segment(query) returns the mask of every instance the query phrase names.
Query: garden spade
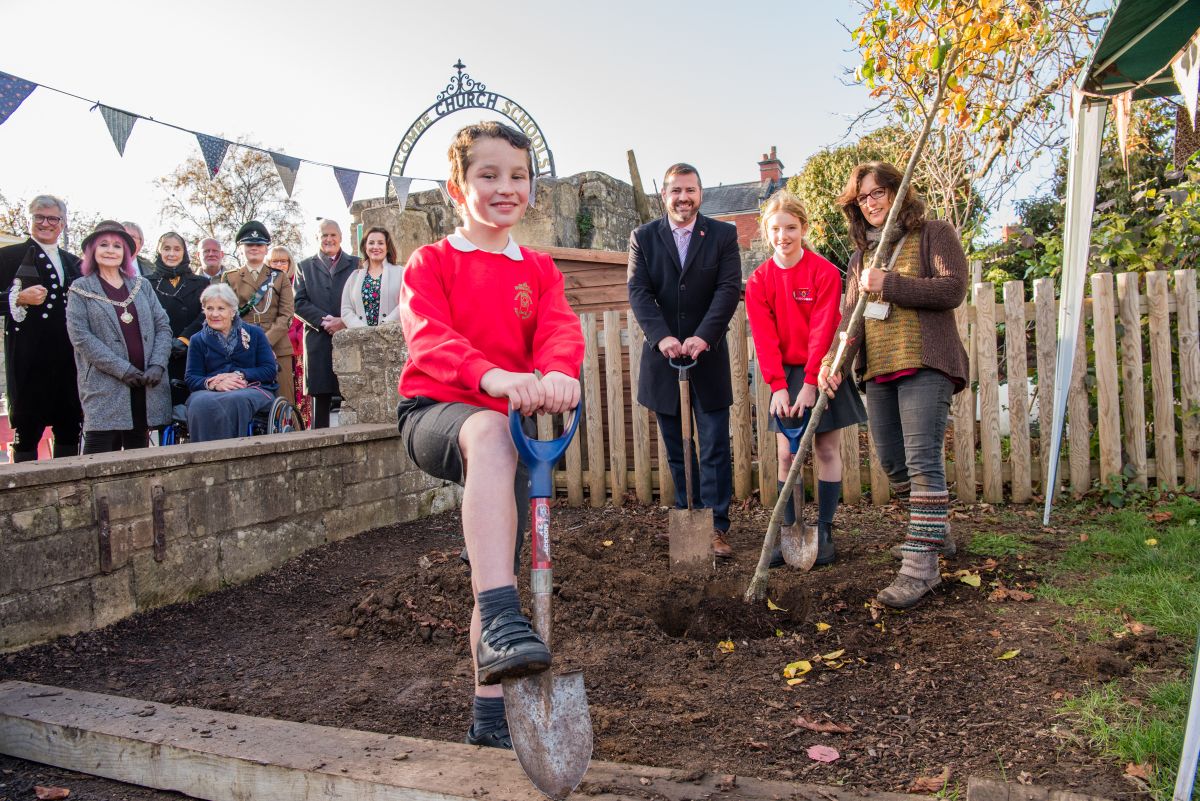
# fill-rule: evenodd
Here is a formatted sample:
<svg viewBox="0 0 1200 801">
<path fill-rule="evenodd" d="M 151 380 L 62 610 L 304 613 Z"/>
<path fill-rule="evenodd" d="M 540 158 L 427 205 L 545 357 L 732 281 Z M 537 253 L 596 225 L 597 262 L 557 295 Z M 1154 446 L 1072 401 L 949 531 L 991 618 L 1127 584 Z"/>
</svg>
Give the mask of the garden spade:
<svg viewBox="0 0 1200 801">
<path fill-rule="evenodd" d="M 804 492 L 803 481 L 797 479 L 792 488 L 793 505 L 796 521 L 793 526 L 782 528 L 782 518 L 783 504 L 777 504 L 770 523 L 778 522 L 781 526 L 781 551 L 786 563 L 805 572 L 810 571 L 816 560 L 818 552 L 818 542 L 817 527 L 804 523 Z M 798 427 L 792 428 L 785 426 L 782 419 L 776 414 L 775 418 L 778 428 L 788 441 L 791 454 L 796 458 L 800 443 L 810 419 L 811 410 L 806 409 Z M 779 521 L 775 520 L 775 515 L 779 515 Z M 802 466 L 794 469 L 803 470 Z"/>
<path fill-rule="evenodd" d="M 679 371 L 680 409 L 682 425 L 683 455 L 687 509 L 671 509 L 669 516 L 669 546 L 670 564 L 672 572 L 691 573 L 704 573 L 712 566 L 710 553 L 713 531 L 712 509 L 693 509 L 692 451 L 693 447 L 692 427 L 693 423 L 688 372 L 696 365 L 697 361 L 682 362 L 671 359 L 668 363 Z"/>
<path fill-rule="evenodd" d="M 592 752 L 592 730 L 582 671 L 575 671 L 555 676 L 548 670 L 532 676 L 502 681 L 507 721 L 514 751 L 525 773 L 538 790 L 556 801 L 566 798 L 578 785 L 588 768 Z M 532 562 L 531 581 L 534 627 L 549 648 L 551 644 L 551 624 L 552 568 L 550 546 L 550 515 L 548 498 L 553 494 L 553 468 L 571 441 L 577 429 L 580 411 L 578 407 L 562 437 L 547 441 L 528 438 L 522 429 L 520 415 L 510 410 L 510 429 L 519 457 L 529 470 L 531 493 Z"/>
</svg>

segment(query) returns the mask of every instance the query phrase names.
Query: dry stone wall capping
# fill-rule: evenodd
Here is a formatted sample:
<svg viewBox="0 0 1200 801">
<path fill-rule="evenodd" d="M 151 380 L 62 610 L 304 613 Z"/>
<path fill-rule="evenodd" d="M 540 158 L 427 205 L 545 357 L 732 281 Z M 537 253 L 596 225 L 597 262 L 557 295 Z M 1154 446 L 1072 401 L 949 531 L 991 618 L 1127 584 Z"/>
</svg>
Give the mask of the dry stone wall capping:
<svg viewBox="0 0 1200 801">
<path fill-rule="evenodd" d="M 260 574 L 311 548 L 379 527 L 407 521 L 458 506 L 460 488 L 428 477 L 413 465 L 401 445 L 395 423 L 396 379 L 405 349 L 398 325 L 339 333 L 334 350 L 349 414 L 359 422 L 329 429 L 0 466 L 0 652 L 113 623 L 141 610 L 189 599 Z"/>
</svg>

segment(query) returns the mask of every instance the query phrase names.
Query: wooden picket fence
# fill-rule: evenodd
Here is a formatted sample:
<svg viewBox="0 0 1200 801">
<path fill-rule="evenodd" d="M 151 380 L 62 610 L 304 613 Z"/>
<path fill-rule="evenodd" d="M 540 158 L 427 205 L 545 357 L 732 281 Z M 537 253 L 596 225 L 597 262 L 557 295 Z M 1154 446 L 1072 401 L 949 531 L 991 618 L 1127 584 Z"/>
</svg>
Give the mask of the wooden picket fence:
<svg viewBox="0 0 1200 801">
<path fill-rule="evenodd" d="M 1082 493 L 1111 475 L 1128 474 L 1127 483 L 1169 489 L 1200 487 L 1200 353 L 1195 270 L 1117 274 L 1101 273 L 1091 276 L 1069 393 L 1064 461 L 1060 461 L 1060 486 Z M 969 300 L 956 311 L 959 333 L 970 357 L 971 386 L 954 396 L 947 436 L 947 478 L 958 500 L 1025 503 L 1043 491 L 1049 437 L 1034 436 L 1027 394 L 1016 389 L 1031 379 L 1045 399 L 1039 403 L 1039 419 L 1050 429 L 1058 309 L 1053 278 L 1034 281 L 1032 300 L 1027 302 L 1024 282 L 1006 282 L 998 305 L 993 283 L 975 282 Z M 600 505 L 632 495 L 644 505 L 673 497 L 673 485 L 652 413 L 634 402 L 644 336 L 628 308 L 580 314 L 586 345 L 583 381 L 585 411 L 579 432 L 556 473 L 556 490 L 571 505 Z M 753 349 L 743 305 L 739 305 L 727 334 L 734 398 L 730 419 L 735 500 L 775 501 L 777 472 L 775 435 L 767 429 L 770 392 L 753 363 Z M 889 484 L 864 427 L 843 429 L 843 502 L 888 503 Z M 561 430 L 562 421 L 539 420 L 543 438 Z M 1007 413 L 999 402 L 1001 383 L 1011 386 Z M 1010 433 L 1006 443 L 1001 435 L 1000 415 L 1007 414 Z M 1145 377 L 1145 340 L 1148 344 L 1149 382 Z M 805 481 L 813 483 L 810 464 Z"/>
</svg>

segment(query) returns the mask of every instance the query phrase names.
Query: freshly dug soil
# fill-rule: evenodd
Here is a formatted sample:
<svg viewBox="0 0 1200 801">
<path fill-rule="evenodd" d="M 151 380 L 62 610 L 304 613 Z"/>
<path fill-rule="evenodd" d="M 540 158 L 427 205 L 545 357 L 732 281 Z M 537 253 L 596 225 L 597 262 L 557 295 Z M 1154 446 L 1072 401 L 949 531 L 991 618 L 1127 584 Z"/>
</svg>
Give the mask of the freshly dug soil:
<svg viewBox="0 0 1200 801">
<path fill-rule="evenodd" d="M 555 670 L 583 669 L 589 698 L 598 759 L 893 791 L 906 791 L 914 780 L 950 768 L 952 784 L 978 774 L 1113 798 L 1139 794 L 1117 765 L 1093 756 L 1056 711 L 1065 698 L 1143 665 L 1152 670 L 1177 671 L 1187 645 L 1149 635 L 1091 642 L 1067 609 L 1037 600 L 995 600 L 996 587 L 1032 592 L 1069 532 L 1041 530 L 1034 511 L 999 511 L 983 503 L 952 514 L 960 554 L 944 564 L 943 585 L 917 609 L 895 613 L 872 601 L 898 566 L 886 551 L 902 538 L 905 519 L 898 507 L 841 509 L 837 563 L 805 575 L 787 568 L 772 571 L 767 604 L 749 606 L 740 600 L 758 557 L 767 517 L 757 508 L 735 510 L 731 536 L 737 558 L 717 565 L 710 581 L 670 576 L 666 546 L 651 535 L 667 528 L 667 511 L 659 508 L 556 509 L 553 517 Z M 471 609 L 468 569 L 458 559 L 461 537 L 456 512 L 416 522 L 378 530 L 307 553 L 265 576 L 198 600 L 145 613 L 113 626 L 0 657 L 0 676 L 152 700 L 326 725 L 460 741 L 469 722 L 472 670 L 466 635 Z M 975 532 L 1018 533 L 1033 549 L 1023 555 L 992 559 L 968 553 L 966 546 Z M 47 770 L 11 759 L 0 760 L 0 800 L 31 798 L 34 778 Z M 51 771 L 48 777 L 77 783 L 72 798 L 178 798 Z M 805 752 L 813 744 L 836 748 L 841 757 L 830 764 L 811 760 Z M 812 667 L 791 686 L 783 669 L 802 659 Z M 797 720 L 837 725 L 851 732 L 816 732 Z M 963 569 L 981 577 L 978 589 L 954 574 Z"/>
</svg>

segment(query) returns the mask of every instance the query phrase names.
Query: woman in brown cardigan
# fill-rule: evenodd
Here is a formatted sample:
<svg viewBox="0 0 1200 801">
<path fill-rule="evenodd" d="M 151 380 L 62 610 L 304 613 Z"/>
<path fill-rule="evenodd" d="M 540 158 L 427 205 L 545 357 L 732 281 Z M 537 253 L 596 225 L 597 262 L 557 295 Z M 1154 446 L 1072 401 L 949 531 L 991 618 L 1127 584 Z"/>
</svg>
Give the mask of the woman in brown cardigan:
<svg viewBox="0 0 1200 801">
<path fill-rule="evenodd" d="M 875 447 L 893 490 L 910 507 L 910 523 L 900 553 L 903 563 L 893 583 L 877 595 L 880 602 L 895 608 L 912 607 L 940 582 L 938 554 L 954 552 L 948 524 L 948 497 L 943 456 L 943 443 L 952 395 L 967 386 L 968 360 L 957 333 L 954 311 L 964 298 L 968 283 L 968 268 L 958 232 L 947 222 L 926 219 L 926 202 L 909 187 L 894 226 L 892 257 L 888 264 L 865 268 L 878 246 L 884 222 L 896 198 L 903 173 L 885 161 L 856 165 L 838 201 L 848 219 L 850 234 L 856 246 L 847 271 L 844 329 L 860 292 L 869 293 L 862 345 L 854 369 L 866 386 L 866 405 Z M 828 374 L 832 358 L 827 356 L 817 382 L 827 392 L 837 389 L 842 377 Z"/>
<path fill-rule="evenodd" d="M 295 391 L 293 373 L 293 346 L 288 334 L 294 312 L 294 294 L 286 259 L 276 263 L 266 264 L 265 259 L 271 239 L 267 228 L 259 221 L 249 221 L 240 228 L 236 237 L 237 244 L 241 246 L 244 266 L 224 272 L 216 281 L 226 283 L 234 290 L 239 302 L 238 312 L 242 320 L 257 325 L 265 332 L 278 365 L 278 395 L 295 405 Z"/>
</svg>

